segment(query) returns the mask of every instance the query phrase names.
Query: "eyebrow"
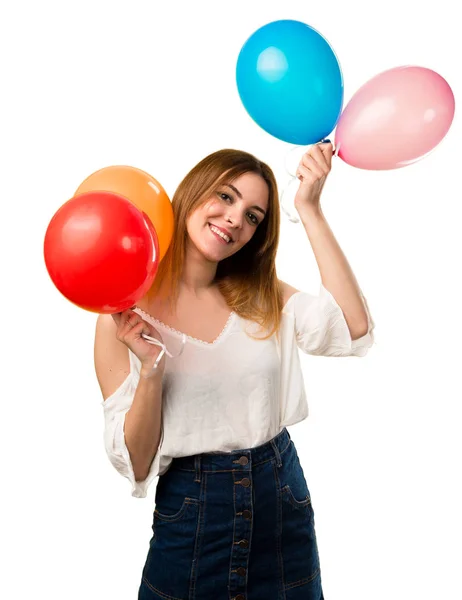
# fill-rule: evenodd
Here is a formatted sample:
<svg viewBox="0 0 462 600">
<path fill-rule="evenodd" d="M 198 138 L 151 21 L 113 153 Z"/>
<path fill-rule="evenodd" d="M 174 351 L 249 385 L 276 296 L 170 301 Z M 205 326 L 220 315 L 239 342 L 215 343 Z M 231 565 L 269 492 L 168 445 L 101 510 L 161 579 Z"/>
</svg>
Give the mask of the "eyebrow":
<svg viewBox="0 0 462 600">
<path fill-rule="evenodd" d="M 234 186 L 231 184 L 223 184 L 225 185 L 228 187 L 229 187 L 236 193 L 238 197 L 242 199 L 242 195 L 238 189 Z M 265 217 L 266 213 L 261 207 L 257 205 L 254 205 L 249 208 L 252 208 L 261 212 Z"/>
</svg>

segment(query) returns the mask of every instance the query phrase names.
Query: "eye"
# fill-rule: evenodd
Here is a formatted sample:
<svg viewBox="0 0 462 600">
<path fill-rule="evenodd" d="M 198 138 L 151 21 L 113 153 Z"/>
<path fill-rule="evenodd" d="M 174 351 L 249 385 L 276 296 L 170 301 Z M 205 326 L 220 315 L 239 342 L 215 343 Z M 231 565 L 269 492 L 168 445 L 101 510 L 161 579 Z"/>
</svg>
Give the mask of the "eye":
<svg viewBox="0 0 462 600">
<path fill-rule="evenodd" d="M 228 203 L 232 203 L 233 202 L 233 198 L 226 193 L 222 192 L 217 192 L 218 197 Z M 251 213 L 248 213 L 250 219 L 249 219 L 253 225 L 258 225 L 259 221 L 255 214 Z"/>
<path fill-rule="evenodd" d="M 220 192 L 218 192 L 218 196 L 222 199 L 226 201 L 226 202 L 231 201 L 232 201 L 232 199 L 228 194 Z"/>
</svg>

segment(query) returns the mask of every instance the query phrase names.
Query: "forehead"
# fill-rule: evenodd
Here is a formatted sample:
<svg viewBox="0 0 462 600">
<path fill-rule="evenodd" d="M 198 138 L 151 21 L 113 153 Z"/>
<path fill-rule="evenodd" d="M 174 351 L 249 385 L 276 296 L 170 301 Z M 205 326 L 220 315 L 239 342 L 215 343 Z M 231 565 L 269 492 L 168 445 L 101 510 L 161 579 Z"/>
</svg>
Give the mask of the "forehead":
<svg viewBox="0 0 462 600">
<path fill-rule="evenodd" d="M 230 181 L 225 181 L 224 185 L 228 187 L 234 188 L 240 193 L 243 201 L 248 202 L 252 204 L 256 203 L 266 210 L 268 206 L 269 189 L 265 180 L 259 175 L 255 173 L 245 173 Z"/>
</svg>

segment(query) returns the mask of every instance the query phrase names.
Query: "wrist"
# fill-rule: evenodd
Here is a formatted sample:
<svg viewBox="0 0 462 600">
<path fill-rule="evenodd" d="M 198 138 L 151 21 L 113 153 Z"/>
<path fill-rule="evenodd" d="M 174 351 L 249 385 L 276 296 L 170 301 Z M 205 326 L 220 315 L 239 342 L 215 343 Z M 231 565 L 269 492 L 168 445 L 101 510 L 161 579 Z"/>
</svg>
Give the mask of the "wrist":
<svg viewBox="0 0 462 600">
<path fill-rule="evenodd" d="M 311 220 L 321 220 L 325 218 L 320 205 L 315 206 L 311 205 L 298 205 L 295 202 L 295 207 L 302 221 L 303 222 Z"/>
<path fill-rule="evenodd" d="M 157 369 L 152 366 L 142 366 L 140 370 L 140 378 L 147 380 L 151 380 L 155 381 L 157 379 L 161 379 L 162 377 L 163 371 L 158 365 Z"/>
</svg>

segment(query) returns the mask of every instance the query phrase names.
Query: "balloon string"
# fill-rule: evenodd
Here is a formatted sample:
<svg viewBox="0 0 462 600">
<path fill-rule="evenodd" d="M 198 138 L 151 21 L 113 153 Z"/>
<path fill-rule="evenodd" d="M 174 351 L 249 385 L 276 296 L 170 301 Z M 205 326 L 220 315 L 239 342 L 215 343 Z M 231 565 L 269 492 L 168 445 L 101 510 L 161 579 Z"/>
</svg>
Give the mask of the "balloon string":
<svg viewBox="0 0 462 600">
<path fill-rule="evenodd" d="M 175 355 L 172 354 L 167 350 L 166 345 L 161 342 L 155 338 L 147 335 L 148 334 L 141 334 L 141 337 L 151 344 L 161 346 L 162 350 L 159 354 L 153 366 L 153 370 L 157 369 L 159 363 L 165 353 L 171 358 L 175 358 L 181 355 L 184 349 L 186 341 L 186 336 L 184 333 L 182 336 L 182 345 L 180 351 Z"/>
<path fill-rule="evenodd" d="M 289 212 L 285 205 L 286 203 L 286 196 L 290 187 L 297 178 L 296 174 L 289 169 L 287 161 L 290 156 L 293 152 L 298 150 L 304 146 L 298 145 L 289 149 L 286 153 L 284 160 L 285 169 L 290 178 L 287 182 L 281 194 L 281 209 L 291 223 L 300 223 L 300 220 L 295 216 Z"/>
<path fill-rule="evenodd" d="M 281 194 L 281 209 L 291 223 L 300 223 L 300 221 L 297 217 L 293 215 L 286 209 L 285 204 L 285 198 L 288 191 L 294 180 L 297 179 L 296 177 L 291 175 L 291 179 L 286 183 L 286 185 Z"/>
</svg>

